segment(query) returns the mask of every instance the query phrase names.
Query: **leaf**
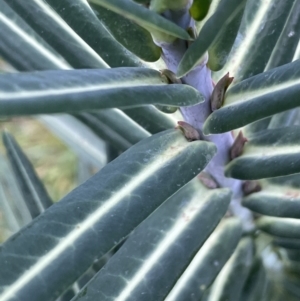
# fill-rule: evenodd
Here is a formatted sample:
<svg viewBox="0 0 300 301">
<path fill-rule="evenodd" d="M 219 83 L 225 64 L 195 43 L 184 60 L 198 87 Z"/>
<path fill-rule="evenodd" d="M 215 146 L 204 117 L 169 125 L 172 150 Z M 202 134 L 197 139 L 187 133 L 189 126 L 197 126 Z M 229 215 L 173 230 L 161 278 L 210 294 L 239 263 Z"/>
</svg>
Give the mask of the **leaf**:
<svg viewBox="0 0 300 301">
<path fill-rule="evenodd" d="M 233 301 L 239 300 L 241 295 L 244 284 L 247 278 L 252 264 L 253 256 L 253 244 L 252 240 L 248 237 L 241 240 L 238 246 L 233 254 L 219 274 L 212 286 L 207 301 L 218 301 L 220 300 Z"/>
<path fill-rule="evenodd" d="M 149 106 L 140 107 L 128 109 L 123 109 L 123 112 L 136 122 L 142 126 L 146 130 L 153 134 L 160 132 L 167 129 L 175 128 L 176 124 L 176 119 L 169 115 L 164 114 L 158 110 L 153 106 L 149 105 Z"/>
<path fill-rule="evenodd" d="M 5 228 L 2 224 L 1 226 L 1 236 L 4 235 L 3 239 L 18 231 L 20 227 L 24 226 L 31 220 L 29 211 L 26 206 L 23 198 L 21 194 L 15 178 L 9 165 L 6 159 L 0 155 L 0 208 L 3 215 L 3 221 L 0 221 L 5 224 Z M 6 227 L 9 233 L 5 233 L 5 229 Z"/>
<path fill-rule="evenodd" d="M 51 132 L 58 137 L 76 153 L 80 159 L 82 159 L 98 168 L 102 168 L 106 163 L 107 159 L 105 154 L 106 148 L 105 143 L 96 135 L 85 125 L 72 116 L 64 114 L 58 115 L 39 115 L 38 120 L 42 122 Z"/>
<path fill-rule="evenodd" d="M 300 25 L 300 17 L 299 13 L 300 7 L 300 1 L 295 1 L 290 11 L 289 15 L 278 40 L 273 50 L 265 70 L 269 70 L 282 65 L 292 62 L 299 40 L 300 36 L 300 32 L 298 29 Z"/>
<path fill-rule="evenodd" d="M 298 109 L 293 109 L 291 110 L 285 111 L 281 113 L 275 114 L 271 119 L 268 128 L 271 129 L 290 126 L 294 124 L 298 117 Z"/>
<path fill-rule="evenodd" d="M 268 285 L 268 281 L 265 268 L 263 264 L 262 260 L 259 256 L 254 261 L 243 289 L 240 300 L 247 301 L 251 301 L 264 300 L 264 299 L 266 295 L 266 290 Z"/>
<path fill-rule="evenodd" d="M 159 14 L 161 14 L 168 10 L 174 11 L 175 12 L 186 11 L 190 4 L 190 1 L 188 0 L 175 0 L 177 1 L 171 0 L 151 0 L 150 2 L 149 9 L 154 11 L 158 13 Z"/>
<path fill-rule="evenodd" d="M 3 244 L 0 253 L 0 280 L 1 286 L 0 300 L 21 296 L 23 301 L 53 300 L 78 278 L 96 259 L 100 257 L 121 241 L 140 223 L 169 197 L 190 180 L 205 167 L 216 151 L 216 147 L 212 144 L 204 141 L 188 142 L 178 130 L 169 130 L 143 140 L 122 154 L 90 179 L 67 195 L 64 199 L 50 207 L 45 213 L 37 218 L 27 227 Z"/>
<path fill-rule="evenodd" d="M 50 207 L 53 203 L 48 194 L 43 184 L 37 175 L 32 165 L 15 140 L 8 132 L 4 132 L 3 137 L 3 142 L 5 146 L 8 158 L 13 169 L 15 177 L 19 185 L 24 200 L 31 215 L 32 219 L 33 219 Z"/>
<path fill-rule="evenodd" d="M 254 0 L 247 0 L 247 2 L 238 36 L 236 40 L 227 62 L 218 76 L 214 76 L 214 80 L 217 80 L 229 71 L 232 76 L 234 76 L 236 82 L 240 81 L 260 73 L 263 72 L 269 60 L 273 50 L 279 38 L 294 1 L 266 0 L 262 0 L 258 1 Z"/>
<path fill-rule="evenodd" d="M 256 222 L 257 227 L 262 231 L 272 235 L 281 237 L 286 238 L 294 238 L 299 239 L 300 237 L 300 220 L 298 219 L 289 218 L 269 217 L 264 216 L 264 217 L 259 218 Z"/>
<path fill-rule="evenodd" d="M 91 8 L 86 0 L 47 0 L 47 2 L 76 33 L 101 57 L 102 57 L 109 66 L 113 68 L 116 67 L 141 67 L 143 64 L 135 55 L 130 52 L 117 41 L 113 37 L 99 20 Z"/>
<path fill-rule="evenodd" d="M 245 80 L 231 87 L 225 95 L 225 99 L 223 107 L 211 114 L 207 119 L 204 125 L 204 134 L 223 133 L 243 126 L 255 121 L 296 107 L 300 105 L 298 95 L 300 88 L 299 84 L 300 80 L 300 60 L 295 62 L 273 69 Z"/>
<path fill-rule="evenodd" d="M 201 246 L 226 212 L 230 199 L 231 192 L 227 189 L 209 190 L 202 186 L 199 180 L 196 178 L 171 197 L 137 228 L 120 249 L 104 267 L 74 300 L 86 301 L 98 299 L 109 300 L 113 297 L 116 300 L 126 300 L 129 296 L 133 300 L 138 300 L 141 295 L 143 300 L 149 300 L 163 301 L 175 282 L 179 278 L 186 266 L 192 259 L 195 253 Z"/>
<path fill-rule="evenodd" d="M 17 13 L 50 45 L 71 65 L 75 68 L 107 68 L 108 66 L 98 54 L 76 34 L 60 16 L 43 0 L 28 1 L 18 0 L 5 0 L 8 5 Z"/>
<path fill-rule="evenodd" d="M 204 19 L 206 16 L 209 10 L 212 0 L 194 0 L 190 9 L 190 14 L 196 21 L 200 21 Z"/>
<path fill-rule="evenodd" d="M 242 1 L 242 8 L 236 13 L 234 17 L 221 32 L 217 39 L 213 43 L 208 49 L 209 56 L 208 65 L 211 70 L 216 71 L 221 70 L 224 66 L 228 58 L 230 52 L 233 46 L 235 39 L 236 39 L 243 15 L 246 4 L 246 1 Z"/>
<path fill-rule="evenodd" d="M 22 74 L 6 74 L 0 77 L 0 88 L 2 92 L 0 95 L 0 115 L 4 116 L 19 115 L 44 114 L 66 112 L 90 111 L 115 107 L 132 107 L 155 103 L 167 105 L 185 106 L 195 104 L 204 100 L 203 96 L 198 91 L 191 87 L 186 85 L 165 85 L 164 79 L 159 72 L 151 69 L 141 68 L 116 68 L 112 69 L 102 69 L 55 71 L 44 71 Z"/>
<path fill-rule="evenodd" d="M 157 61 L 160 57 L 161 53 L 161 49 L 154 43 L 151 36 L 149 32 L 132 21 L 125 18 L 103 7 L 96 5 L 91 4 L 91 7 L 94 9 L 97 16 L 110 32 L 119 43 L 120 43 L 130 51 L 142 59 L 148 62 L 153 62 Z"/>
<path fill-rule="evenodd" d="M 200 300 L 205 289 L 208 288 L 234 251 L 239 241 L 242 231 L 242 227 L 240 222 L 238 219 L 232 218 L 220 223 L 220 224 L 207 240 L 195 256 L 192 261 L 183 274 L 179 279 L 165 300 L 166 301 L 173 301 Z"/>
<path fill-rule="evenodd" d="M 191 45 L 185 53 L 181 61 L 178 66 L 177 75 L 178 77 L 182 77 L 190 71 L 199 63 L 200 63 L 209 47 L 217 40 L 219 39 L 222 34 L 222 32 L 241 10 L 243 10 L 245 4 L 245 0 L 241 1 L 233 0 L 224 0 L 218 5 L 217 9 L 213 15 L 205 24 L 202 28 L 197 38 Z"/>
<path fill-rule="evenodd" d="M 1 11 L 0 12 L 0 53 L 1 57 L 15 68 L 21 71 L 27 71 L 51 69 L 70 69 L 69 65 L 56 53 L 54 49 L 49 46 L 35 31 L 30 28 L 26 22 L 21 18 L 2 0 L 0 0 Z"/>
<path fill-rule="evenodd" d="M 90 2 L 104 7 L 133 21 L 137 23 L 137 24 L 151 32 L 153 31 L 156 32 L 156 31 L 178 38 L 186 40 L 190 40 L 190 37 L 186 31 L 172 22 L 166 19 L 152 11 L 148 10 L 148 9 L 129 0 L 90 0 Z"/>
<path fill-rule="evenodd" d="M 288 249 L 300 249 L 300 240 L 298 239 L 294 239 L 278 237 L 275 237 L 273 241 L 273 244 L 280 247 Z"/>
<path fill-rule="evenodd" d="M 275 216 L 279 217 L 300 218 L 300 189 L 293 189 L 289 187 L 279 186 L 275 186 L 271 185 L 266 187 L 260 192 L 251 194 L 243 199 L 243 205 L 251 210 L 259 213 L 265 215 Z"/>
<path fill-rule="evenodd" d="M 262 131 L 251 137 L 244 147 L 242 155 L 229 163 L 225 169 L 225 175 L 235 178 L 246 180 L 260 179 L 299 173 L 300 171 L 299 149 L 300 135 L 299 126 L 293 126 L 289 127 Z"/>
<path fill-rule="evenodd" d="M 118 133 L 107 124 L 98 119 L 97 117 L 92 114 L 88 113 L 81 113 L 76 115 L 75 116 L 75 117 L 86 125 L 91 129 L 92 129 L 94 133 L 106 142 L 113 146 L 116 150 L 124 151 L 125 150 L 131 147 L 133 145 L 128 140 Z"/>
</svg>

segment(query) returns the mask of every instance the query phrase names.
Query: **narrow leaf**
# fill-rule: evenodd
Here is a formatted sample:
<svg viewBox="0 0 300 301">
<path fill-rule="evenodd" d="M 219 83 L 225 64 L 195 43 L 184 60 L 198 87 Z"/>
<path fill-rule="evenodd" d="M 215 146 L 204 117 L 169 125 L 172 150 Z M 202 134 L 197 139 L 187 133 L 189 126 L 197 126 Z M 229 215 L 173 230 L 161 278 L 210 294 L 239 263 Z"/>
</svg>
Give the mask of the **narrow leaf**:
<svg viewBox="0 0 300 301">
<path fill-rule="evenodd" d="M 266 187 L 260 192 L 251 194 L 247 197 L 243 199 L 243 205 L 251 210 L 259 213 L 265 215 L 281 217 L 300 218 L 300 189 L 294 189 L 290 187 L 278 186 L 271 185 Z"/>
<path fill-rule="evenodd" d="M 129 0 L 90 0 L 90 2 L 104 7 L 129 19 L 135 22 L 144 28 L 150 31 L 150 32 L 155 31 L 161 32 L 181 39 L 190 40 L 190 37 L 186 31 L 172 22 L 166 19 L 152 11 L 148 10 L 148 9 Z"/>
<path fill-rule="evenodd" d="M 281 33 L 294 1 L 268 0 L 247 0 L 247 2 L 239 32 L 238 37 L 235 42 L 229 58 L 223 69 L 214 79 L 216 80 L 224 75 L 228 70 L 234 77 L 236 82 L 240 81 L 249 77 L 263 72 L 268 62 L 275 45 Z"/>
<path fill-rule="evenodd" d="M 230 193 L 228 189 L 210 190 L 203 187 L 197 177 L 170 198 L 137 228 L 111 260 L 107 264 L 74 300 L 87 301 L 99 298 L 103 300 L 111 300 L 112 296 L 115 300 L 126 300 L 130 295 L 130 299 L 136 300 L 142 297 L 143 301 L 150 300 L 163 301 L 175 282 L 179 278 L 186 266 L 192 259 L 194 254 L 204 242 L 226 212 L 230 199 Z"/>
<path fill-rule="evenodd" d="M 32 165 L 15 140 L 11 135 L 6 132 L 3 135 L 3 142 L 6 148 L 8 158 L 10 162 L 19 185 L 22 194 L 25 202 L 30 213 L 32 218 L 35 218 L 53 204 L 43 184 L 37 175 Z"/>
<path fill-rule="evenodd" d="M 300 249 L 300 239 L 294 239 L 278 237 L 275 237 L 273 241 L 273 244 L 280 247 L 288 249 Z"/>
<path fill-rule="evenodd" d="M 118 42 L 122 44 L 126 48 L 133 53 L 142 59 L 149 62 L 153 62 L 157 61 L 160 57 L 161 53 L 161 49 L 153 42 L 151 35 L 149 32 L 132 21 L 127 19 L 120 15 L 115 13 L 110 10 L 100 6 L 91 4 L 92 8 L 94 9 L 97 16 Z"/>
<path fill-rule="evenodd" d="M 268 281 L 266 271 L 262 261 L 260 257 L 257 257 L 254 261 L 253 263 L 244 287 L 242 292 L 240 300 L 247 301 L 251 301 L 264 300 Z"/>
<path fill-rule="evenodd" d="M 105 143 L 96 135 L 92 131 L 92 130 L 72 116 L 64 114 L 58 115 L 42 115 L 38 116 L 38 120 L 42 122 L 51 132 L 62 140 L 69 147 L 82 159 L 98 168 L 102 168 L 106 163 L 107 160 L 105 152 L 106 148 Z"/>
<path fill-rule="evenodd" d="M 268 128 L 271 129 L 290 126 L 294 124 L 298 117 L 298 109 L 293 109 L 291 110 L 285 111 L 281 113 L 275 114 L 271 119 Z"/>
<path fill-rule="evenodd" d="M 91 8 L 86 0 L 47 0 L 47 2 L 77 34 L 79 36 L 101 57 L 102 57 L 109 66 L 113 68 L 116 67 L 141 67 L 143 64 L 137 57 L 125 48 L 117 41 L 113 37 L 99 20 Z"/>
<path fill-rule="evenodd" d="M 7 160 L 0 154 L 0 207 L 3 214 L 3 220 L 8 231 L 7 235 L 10 235 L 16 232 L 22 227 L 30 222 L 31 218 L 28 210 L 19 189 L 18 185 Z M 2 235 L 5 235 L 5 230 L 2 224 Z"/>
<path fill-rule="evenodd" d="M 153 106 L 149 105 L 149 106 L 140 107 L 128 109 L 123 109 L 123 112 L 136 122 L 142 126 L 146 130 L 153 134 L 157 133 L 164 130 L 174 128 L 176 125 L 176 121 L 174 117 L 163 113 L 158 110 Z"/>
<path fill-rule="evenodd" d="M 230 301 L 234 301 L 239 300 L 241 295 L 244 284 L 247 278 L 252 264 L 253 256 L 253 241 L 249 238 L 243 238 L 240 242 L 237 248 L 220 273 L 211 288 L 207 301 L 219 301 L 223 300 Z"/>
<path fill-rule="evenodd" d="M 220 223 L 220 224 L 203 245 L 181 277 L 177 282 L 170 293 L 164 301 L 173 301 L 200 300 L 205 289 L 209 287 L 218 274 L 234 251 L 239 241 L 242 231 L 241 223 L 236 219 L 232 218 Z"/>
<path fill-rule="evenodd" d="M 209 68 L 214 71 L 218 71 L 223 68 L 228 58 L 230 52 L 233 46 L 235 39 L 236 39 L 243 15 L 246 4 L 247 1 L 241 1 L 243 4 L 242 8 L 238 12 L 230 22 L 226 26 L 222 31 L 218 37 L 208 49 L 209 57 L 208 64 Z"/>
<path fill-rule="evenodd" d="M 246 180 L 260 179 L 299 173 L 300 171 L 300 160 L 299 156 L 300 146 L 300 126 L 292 126 L 290 127 L 262 131 L 251 137 L 244 147 L 242 155 L 229 163 L 226 167 L 225 172 L 226 176 Z"/>
<path fill-rule="evenodd" d="M 111 109 L 107 110 L 102 110 L 97 112 L 93 114 L 97 119 L 103 122 L 120 135 L 124 137 L 128 141 L 132 144 L 134 144 L 150 136 L 150 133 L 144 129 L 135 122 L 124 113 L 120 110 L 116 109 Z"/>
<path fill-rule="evenodd" d="M 5 0 L 8 5 L 16 12 L 51 46 L 71 65 L 76 68 L 107 68 L 108 66 L 98 54 L 78 36 L 58 14 L 43 0 L 26 1 L 20 0 Z"/>
<path fill-rule="evenodd" d="M 295 62 L 273 69 L 245 80 L 231 87 L 226 94 L 223 107 L 211 114 L 206 121 L 204 125 L 204 134 L 223 133 L 241 127 L 255 121 L 296 107 L 300 105 L 298 94 L 300 90 L 300 60 Z"/>
<path fill-rule="evenodd" d="M 212 16 L 205 24 L 201 30 L 197 39 L 193 42 L 184 55 L 178 67 L 177 74 L 178 77 L 182 77 L 195 67 L 199 63 L 200 63 L 209 47 L 217 40 L 221 37 L 223 31 L 231 22 L 244 8 L 246 0 L 241 1 L 233 0 L 222 0 L 214 14 Z"/>
<path fill-rule="evenodd" d="M 272 69 L 288 63 L 292 62 L 296 49 L 298 45 L 300 36 L 300 32 L 298 29 L 300 25 L 300 16 L 299 12 L 300 8 L 300 1 L 295 1 L 290 11 L 289 15 L 279 38 L 273 50 L 267 65 L 265 69 L 266 70 Z"/>
<path fill-rule="evenodd" d="M 103 140 L 108 143 L 116 150 L 120 151 L 124 151 L 132 146 L 133 145 L 129 141 L 114 130 L 108 125 L 100 120 L 92 114 L 88 113 L 81 113 L 79 114 L 74 115 L 74 116 L 83 123 L 87 126 L 98 136 Z"/>
<path fill-rule="evenodd" d="M 100 257 L 121 241 L 142 221 L 169 197 L 190 180 L 205 167 L 216 151 L 216 147 L 210 143 L 202 141 L 188 142 L 178 130 L 170 130 L 150 137 L 141 141 L 107 165 L 99 172 L 60 201 L 52 206 L 43 214 L 9 240 L 2 246 L 0 254 L 0 281 L 1 285 L 0 300 L 8 300 L 12 298 L 20 298 L 24 301 L 54 300 L 59 295 L 81 275 L 93 263 L 95 259 Z"/>
<path fill-rule="evenodd" d="M 148 104 L 156 104 L 182 106 L 186 106 L 195 104 L 204 100 L 203 96 L 198 91 L 191 87 L 186 85 L 165 85 L 164 79 L 159 72 L 151 69 L 141 68 L 116 68 L 112 69 L 106 69 L 55 71 L 43 71 L 31 73 L 17 74 L 6 74 L 0 77 L 0 88 L 2 92 L 0 95 L 0 115 L 4 116 L 15 115 L 44 114 L 64 112 L 93 111 L 92 110 L 116 107 L 131 107 L 140 106 Z"/>
<path fill-rule="evenodd" d="M 1 9 L 0 14 L 0 56 L 11 65 L 15 68 L 21 71 L 45 70 L 48 69 L 70 69 L 69 65 L 56 53 L 54 49 L 49 46 L 29 25 L 2 0 L 0 0 L 0 5 Z"/>
<path fill-rule="evenodd" d="M 266 216 L 259 218 L 256 222 L 257 227 L 262 231 L 272 235 L 281 237 L 286 238 L 292 238 L 299 239 L 300 237 L 300 220 L 298 219 L 287 218 L 269 217 L 264 217 Z"/>
</svg>

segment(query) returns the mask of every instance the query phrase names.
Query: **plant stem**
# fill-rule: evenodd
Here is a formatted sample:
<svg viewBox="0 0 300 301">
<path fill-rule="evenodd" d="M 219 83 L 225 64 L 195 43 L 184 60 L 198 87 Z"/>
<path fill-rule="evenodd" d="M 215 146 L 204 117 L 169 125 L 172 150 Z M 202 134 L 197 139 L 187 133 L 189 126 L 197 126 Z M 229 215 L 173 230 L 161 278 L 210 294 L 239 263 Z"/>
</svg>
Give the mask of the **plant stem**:
<svg viewBox="0 0 300 301">
<path fill-rule="evenodd" d="M 233 193 L 230 209 L 233 214 L 240 217 L 244 224 L 244 227 L 247 231 L 253 227 L 252 214 L 249 210 L 241 206 L 241 198 L 243 197 L 242 186 L 242 181 L 224 177 L 224 166 L 228 163 L 230 150 L 234 139 L 230 131 L 228 133 L 206 136 L 202 135 L 204 139 L 212 142 L 218 147 L 218 152 L 206 168 L 205 171 L 212 175 L 221 187 L 227 187 L 231 189 Z M 188 107 L 181 107 L 180 109 L 185 121 L 202 133 L 202 128 L 205 121 L 211 113 L 210 100 L 213 89 L 213 84 L 211 76 L 211 71 L 206 65 L 208 58 L 208 54 L 196 68 L 195 68 L 182 78 L 182 82 L 195 88 L 206 98 L 203 103 Z M 164 43 L 158 43 L 162 50 L 162 57 L 169 69 L 176 73 L 178 65 L 188 46 L 186 41 L 177 39 L 172 44 Z M 186 10 L 176 11 L 178 12 L 168 11 L 164 12 L 164 16 L 183 28 L 194 27 L 194 23 L 189 14 L 187 6 Z"/>
</svg>

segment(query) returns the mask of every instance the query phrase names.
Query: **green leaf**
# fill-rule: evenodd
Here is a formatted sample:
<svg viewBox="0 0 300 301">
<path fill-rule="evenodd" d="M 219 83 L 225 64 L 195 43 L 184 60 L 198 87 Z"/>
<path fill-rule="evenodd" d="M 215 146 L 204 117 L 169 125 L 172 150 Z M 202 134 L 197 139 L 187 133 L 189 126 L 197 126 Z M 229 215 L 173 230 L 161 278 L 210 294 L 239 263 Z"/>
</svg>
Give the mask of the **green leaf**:
<svg viewBox="0 0 300 301">
<path fill-rule="evenodd" d="M 181 61 L 178 66 L 177 75 L 178 77 L 182 77 L 194 68 L 199 63 L 200 63 L 209 47 L 222 36 L 224 28 L 226 28 L 232 21 L 243 9 L 245 4 L 245 0 L 241 1 L 235 0 L 222 0 L 218 7 L 216 11 L 213 15 L 205 24 L 202 28 L 197 38 L 191 45 L 185 53 Z"/>
<path fill-rule="evenodd" d="M 298 189 L 300 185 L 300 174 L 295 174 L 286 176 L 271 178 L 267 179 L 271 184 L 287 186 Z"/>
<path fill-rule="evenodd" d="M 208 66 L 211 70 L 216 71 L 221 70 L 224 66 L 227 60 L 235 40 L 236 39 L 241 22 L 246 4 L 246 1 L 242 1 L 243 5 L 242 7 L 234 17 L 227 25 L 222 31 L 218 37 L 209 48 L 208 51 L 209 55 Z"/>
<path fill-rule="evenodd" d="M 291 110 L 285 111 L 281 113 L 275 114 L 271 119 L 268 127 L 269 129 L 273 129 L 283 127 L 287 127 L 293 125 L 298 118 L 298 109 L 293 109 Z"/>
<path fill-rule="evenodd" d="M 150 133 L 146 131 L 132 120 L 125 114 L 121 111 L 117 109 L 108 109 L 93 114 L 89 113 L 82 113 L 75 115 L 77 118 L 88 126 L 101 138 L 105 141 L 109 143 L 117 149 L 123 151 L 127 149 L 139 141 L 150 136 Z"/>
<path fill-rule="evenodd" d="M 214 79 L 216 81 L 229 71 L 231 75 L 235 78 L 235 82 L 237 82 L 259 73 L 263 72 L 268 62 L 285 24 L 294 1 L 266 0 L 262 0 L 258 1 L 254 0 L 248 0 L 246 6 L 239 33 L 229 59 L 223 69 Z"/>
<path fill-rule="evenodd" d="M 300 218 L 300 190 L 295 188 L 280 186 L 271 185 L 266 187 L 260 192 L 250 194 L 249 196 L 243 199 L 243 205 L 253 211 L 257 212 L 261 214 L 266 215 L 281 217 Z"/>
<path fill-rule="evenodd" d="M 242 292 L 240 300 L 247 301 L 251 301 L 264 300 L 268 283 L 268 281 L 265 268 L 261 258 L 257 257 L 254 261 L 253 263 L 244 287 Z"/>
<path fill-rule="evenodd" d="M 226 166 L 225 171 L 226 176 L 246 180 L 260 179 L 299 173 L 300 169 L 299 151 L 300 151 L 300 126 L 293 126 L 289 127 L 262 131 L 251 137 L 244 147 L 242 156 L 235 159 Z"/>
<path fill-rule="evenodd" d="M 210 190 L 203 186 L 197 177 L 171 197 L 137 228 L 120 249 L 97 275 L 74 300 L 86 301 L 98 299 L 110 301 L 113 295 L 116 300 L 125 300 L 129 297 L 134 300 L 138 300 L 142 294 L 142 300 L 149 300 L 163 301 L 177 280 L 183 272 L 186 266 L 192 259 L 195 253 L 199 249 L 225 213 L 229 204 L 231 192 L 227 189 Z"/>
<path fill-rule="evenodd" d="M 142 106 L 148 104 L 156 104 L 182 106 L 186 106 L 195 104 L 204 100 L 204 97 L 196 90 L 189 86 L 180 84 L 166 85 L 165 80 L 158 71 L 144 68 L 115 68 L 113 69 L 102 69 L 55 71 L 43 71 L 31 73 L 17 74 L 6 74 L 0 77 L 0 88 L 2 92 L 0 96 L 0 115 L 4 116 L 37 114 L 88 111 L 117 107 L 125 108 L 129 107 Z"/>
<path fill-rule="evenodd" d="M 129 50 L 142 59 L 148 62 L 152 62 L 157 61 L 160 57 L 161 53 L 161 49 L 154 43 L 151 36 L 149 32 L 132 21 L 125 18 L 120 15 L 115 13 L 110 10 L 100 6 L 91 4 L 91 7 L 94 9 L 97 16 L 110 32 L 116 40 Z"/>
<path fill-rule="evenodd" d="M 0 299 L 21 298 L 25 301 L 53 300 L 78 278 L 96 259 L 100 257 L 121 241 L 140 223 L 169 197 L 190 180 L 205 167 L 216 151 L 216 147 L 211 143 L 200 141 L 188 143 L 179 130 L 170 130 L 150 137 L 139 142 L 103 168 L 94 176 L 71 192 L 63 199 L 49 208 L 46 212 L 35 219 L 31 224 L 2 245 L 0 256 L 0 278 L 1 288 Z"/>
<path fill-rule="evenodd" d="M 256 221 L 256 223 L 257 227 L 262 231 L 272 235 L 281 237 L 286 238 L 294 238 L 299 239 L 300 237 L 300 220 L 298 219 L 289 218 L 269 217 L 265 216 L 260 218 Z"/>
<path fill-rule="evenodd" d="M 300 25 L 300 16 L 299 12 L 300 8 L 300 1 L 295 1 L 290 11 L 289 15 L 278 40 L 272 52 L 271 56 L 265 69 L 266 70 L 272 69 L 288 63 L 292 62 L 296 49 L 298 45 L 300 36 L 300 32 L 298 29 Z"/>
<path fill-rule="evenodd" d="M 70 67 L 55 51 L 55 50 L 48 45 L 29 25 L 4 2 L 4 0 L 0 0 L 1 11 L 0 12 L 0 56 L 11 65 L 15 68 L 21 71 L 46 70 L 47 69 L 69 69 Z"/>
<path fill-rule="evenodd" d="M 159 32 L 175 37 L 186 40 L 190 40 L 191 39 L 187 32 L 183 29 L 174 23 L 166 19 L 152 11 L 148 10 L 148 9 L 129 0 L 90 0 L 91 3 L 102 6 L 115 12 L 137 23 L 137 24 L 151 32 Z"/>
<path fill-rule="evenodd" d="M 153 134 L 160 132 L 164 130 L 173 128 L 177 126 L 176 120 L 169 115 L 164 114 L 153 106 L 149 105 L 149 106 L 127 109 L 123 109 L 123 112 L 136 122 L 142 126 L 146 130 Z"/>
<path fill-rule="evenodd" d="M 125 48 L 117 41 L 114 38 L 100 21 L 95 14 L 89 5 L 86 0 L 46 0 L 49 4 L 80 37 L 97 53 L 103 58 L 110 67 L 141 67 L 143 64 L 137 57 Z"/>
<path fill-rule="evenodd" d="M 98 136 L 93 133 L 91 129 L 82 123 L 74 117 L 66 114 L 62 114 L 58 115 L 40 115 L 36 118 L 41 122 L 55 135 L 59 138 L 78 155 L 79 158 L 91 164 L 100 169 L 105 165 L 107 160 L 105 152 L 106 152 L 106 148 L 105 144 Z"/>
<path fill-rule="evenodd" d="M 15 140 L 8 132 L 4 132 L 3 137 L 3 142 L 6 148 L 7 156 L 14 172 L 15 177 L 18 183 L 25 202 L 30 213 L 32 218 L 35 218 L 53 204 L 43 184 L 37 175 L 32 165 Z"/>
<path fill-rule="evenodd" d="M 242 226 L 239 220 L 234 218 L 230 218 L 220 223 L 216 229 L 207 240 L 195 256 L 190 264 L 181 277 L 177 282 L 170 293 L 164 301 L 183 301 L 190 300 L 190 296 L 193 296 L 192 300 L 200 300 L 205 289 L 209 287 L 218 274 L 234 251 L 240 239 L 242 232 Z"/>
<path fill-rule="evenodd" d="M 252 264 L 253 256 L 253 243 L 251 239 L 246 237 L 241 240 L 238 246 L 233 254 L 219 274 L 211 288 L 211 290 L 208 297 L 207 301 L 222 301 L 220 300 L 233 301 L 240 300 L 240 298 L 244 284 L 247 278 Z"/>
<path fill-rule="evenodd" d="M 1 237 L 3 234 L 4 238 L 5 238 L 16 232 L 23 226 L 29 223 L 31 219 L 30 214 L 27 208 L 23 198 L 20 192 L 18 185 L 7 160 L 0 154 L 0 208 L 3 215 L 3 219 L 1 223 L 4 223 L 8 231 L 5 236 L 5 230 L 2 224 L 1 227 Z"/>
<path fill-rule="evenodd" d="M 196 21 L 200 21 L 204 19 L 208 13 L 212 0 L 194 0 L 192 5 L 190 9 L 190 13 L 194 20 L 195 19 Z"/>
<path fill-rule="evenodd" d="M 161 14 L 168 10 L 170 10 L 176 12 L 184 11 L 189 5 L 190 0 L 151 0 L 149 9 L 154 11 L 159 14 Z"/>
<path fill-rule="evenodd" d="M 60 16 L 43 0 L 28 1 L 18 0 L 5 0 L 8 5 L 16 12 L 50 45 L 71 65 L 76 68 L 107 68 L 108 66 L 98 54 L 76 34 Z"/>
<path fill-rule="evenodd" d="M 300 105 L 300 100 L 298 96 L 300 89 L 300 60 L 295 62 L 273 69 L 245 80 L 231 87 L 225 95 L 225 99 L 223 107 L 213 112 L 207 119 L 204 125 L 204 134 L 223 133 L 243 126 L 255 121 L 296 107 Z"/>
<path fill-rule="evenodd" d="M 294 239 L 278 237 L 275 237 L 273 241 L 273 244 L 280 247 L 287 249 L 300 249 L 300 239 Z"/>
</svg>

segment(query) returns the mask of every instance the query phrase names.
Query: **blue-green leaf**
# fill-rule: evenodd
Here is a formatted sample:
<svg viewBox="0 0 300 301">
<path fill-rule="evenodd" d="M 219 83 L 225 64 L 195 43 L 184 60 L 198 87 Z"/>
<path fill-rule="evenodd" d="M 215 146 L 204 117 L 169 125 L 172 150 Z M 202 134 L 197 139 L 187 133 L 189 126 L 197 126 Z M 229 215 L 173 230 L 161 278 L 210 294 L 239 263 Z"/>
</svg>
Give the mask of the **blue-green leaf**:
<svg viewBox="0 0 300 301">
<path fill-rule="evenodd" d="M 0 77 L 0 115 L 4 116 L 19 115 L 44 114 L 66 112 L 93 111 L 93 110 L 117 107 L 123 108 L 141 106 L 149 104 L 156 104 L 182 106 L 186 106 L 196 104 L 204 100 L 203 96 L 195 89 L 187 85 L 177 84 L 170 85 L 166 84 L 166 80 L 158 71 L 145 68 L 115 68 L 113 69 L 69 70 L 65 71 L 43 71 L 31 73 L 13 74 L 5 74 Z"/>
<path fill-rule="evenodd" d="M 30 224 L 2 245 L 0 256 L 0 300 L 8 300 L 13 297 L 28 301 L 54 300 L 59 295 L 91 266 L 95 259 L 100 257 L 121 241 L 140 223 L 169 197 L 193 178 L 205 167 L 216 151 L 216 147 L 211 143 L 202 141 L 188 142 L 179 130 L 170 130 L 150 137 L 139 142 L 103 168 L 94 176 L 71 192 L 59 202 L 50 207 L 46 212 L 38 217 Z"/>
</svg>

